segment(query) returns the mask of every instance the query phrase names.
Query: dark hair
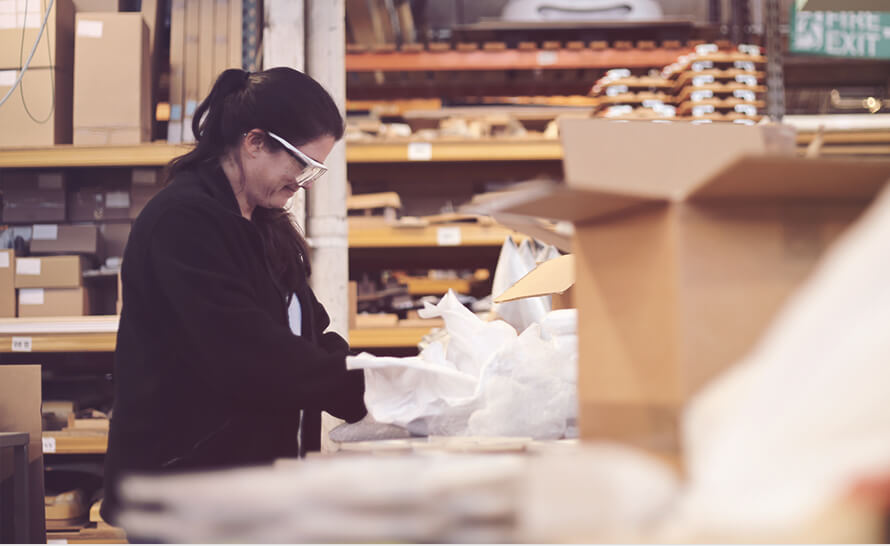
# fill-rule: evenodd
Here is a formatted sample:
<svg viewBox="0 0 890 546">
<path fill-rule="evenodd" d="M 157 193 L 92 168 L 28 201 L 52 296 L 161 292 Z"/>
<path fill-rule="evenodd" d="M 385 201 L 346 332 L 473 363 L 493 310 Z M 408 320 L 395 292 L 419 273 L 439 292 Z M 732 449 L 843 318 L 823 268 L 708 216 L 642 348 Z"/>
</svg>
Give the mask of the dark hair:
<svg viewBox="0 0 890 546">
<path fill-rule="evenodd" d="M 165 180 L 171 181 L 179 172 L 217 163 L 228 151 L 239 144 L 243 134 L 255 128 L 273 132 L 297 146 L 325 136 L 341 139 L 344 132 L 344 121 L 333 99 L 323 87 L 309 76 L 288 67 L 278 67 L 255 73 L 249 73 L 239 69 L 228 69 L 218 77 L 209 94 L 193 113 L 192 130 L 197 144 L 193 150 L 172 160 L 167 166 Z M 274 278 L 290 295 L 311 272 L 307 243 L 285 210 L 255 207 L 253 219 L 259 230 Z M 266 144 L 273 150 L 282 148 L 279 143 L 267 137 Z"/>
</svg>

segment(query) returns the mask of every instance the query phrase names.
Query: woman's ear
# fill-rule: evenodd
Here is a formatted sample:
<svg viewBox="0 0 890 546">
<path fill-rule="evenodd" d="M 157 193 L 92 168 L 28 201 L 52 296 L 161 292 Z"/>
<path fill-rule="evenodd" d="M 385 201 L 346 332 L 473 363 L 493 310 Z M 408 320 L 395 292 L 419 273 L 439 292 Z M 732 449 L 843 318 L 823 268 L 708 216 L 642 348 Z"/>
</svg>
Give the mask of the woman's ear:
<svg viewBox="0 0 890 546">
<path fill-rule="evenodd" d="M 242 142 L 242 146 L 245 152 L 252 157 L 255 157 L 264 147 L 266 143 L 265 135 L 263 131 L 256 128 L 246 132 Z"/>
</svg>

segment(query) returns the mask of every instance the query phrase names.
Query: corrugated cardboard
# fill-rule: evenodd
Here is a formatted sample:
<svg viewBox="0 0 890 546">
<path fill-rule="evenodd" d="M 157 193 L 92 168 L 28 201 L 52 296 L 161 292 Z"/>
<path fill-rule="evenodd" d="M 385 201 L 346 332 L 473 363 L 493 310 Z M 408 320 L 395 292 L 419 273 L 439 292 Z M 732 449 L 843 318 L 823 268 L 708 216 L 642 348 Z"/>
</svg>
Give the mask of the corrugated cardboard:
<svg viewBox="0 0 890 546">
<path fill-rule="evenodd" d="M 26 13 L 24 1 L 14 3 L 7 0 L 0 4 L 0 69 L 17 69 L 23 66 L 37 37 L 45 15 L 45 6 L 49 4 L 40 0 L 29 0 Z M 73 64 L 73 47 L 74 9 L 71 0 L 55 0 L 47 20 L 46 30 L 43 34 L 29 68 L 48 68 L 53 67 L 70 70 Z M 22 49 L 23 37 L 25 45 Z"/>
<path fill-rule="evenodd" d="M 495 303 L 502 303 L 532 297 L 544 296 L 556 294 L 562 294 L 569 290 L 575 283 L 575 261 L 573 255 L 564 255 L 540 264 L 503 293 L 494 298 Z"/>
<path fill-rule="evenodd" d="M 214 27 L 215 7 L 215 0 L 199 0 L 200 19 L 199 40 L 198 46 L 199 50 L 199 96 L 202 98 L 208 95 L 212 86 L 214 79 L 214 61 L 213 57 L 215 37 Z"/>
<path fill-rule="evenodd" d="M 129 218 L 135 220 L 141 212 L 144 207 L 159 190 L 159 188 L 155 186 L 148 186 L 134 185 L 131 189 L 131 203 L 129 211 Z"/>
<path fill-rule="evenodd" d="M 102 223 L 101 228 L 102 244 L 103 250 L 102 254 L 103 260 L 110 257 L 123 257 L 124 251 L 129 235 L 131 226 L 131 222 L 117 223 Z"/>
<path fill-rule="evenodd" d="M 37 365 L 0 365 L 0 432 L 25 432 L 29 434 L 29 488 L 30 542 L 37 544 L 46 542 L 45 529 L 44 497 L 44 474 L 42 440 L 42 427 L 41 404 L 42 395 L 41 380 L 41 367 Z M 4 512 L 9 508 L 4 505 Z"/>
<path fill-rule="evenodd" d="M 41 225 L 35 225 L 33 229 L 30 250 L 33 254 L 80 254 L 96 256 L 99 252 L 99 239 L 98 228 L 94 225 L 72 225 L 45 224 Z"/>
<path fill-rule="evenodd" d="M 0 250 L 0 317 L 5 318 L 16 317 L 15 268 L 15 254 L 13 250 Z"/>
<path fill-rule="evenodd" d="M 185 19 L 186 13 L 185 0 L 171 0 L 170 31 L 170 75 L 169 92 L 170 114 L 168 125 L 167 142 L 175 144 L 182 142 L 182 123 L 184 107 L 184 76 L 185 38 Z"/>
<path fill-rule="evenodd" d="M 86 260 L 81 256 L 54 256 L 50 257 L 18 257 L 15 262 L 15 288 L 70 288 L 82 286 L 82 273 L 86 266 Z"/>
<path fill-rule="evenodd" d="M 131 196 L 128 188 L 117 185 L 91 185 L 80 187 L 68 193 L 68 211 L 71 221 L 83 222 L 101 220 L 125 220 L 129 219 L 131 204 Z"/>
<path fill-rule="evenodd" d="M 199 77 L 199 64 L 200 60 L 199 49 L 200 15 L 200 4 L 198 0 L 186 2 L 185 27 L 185 42 L 184 51 L 185 55 L 184 68 L 184 103 L 182 137 L 182 142 L 194 142 L 194 137 L 191 126 L 193 115 L 201 99 Z"/>
<path fill-rule="evenodd" d="M 215 0 L 214 5 L 214 39 L 213 62 L 213 71 L 214 79 L 225 70 L 229 67 L 229 52 L 228 48 L 229 30 L 229 0 Z"/>
<path fill-rule="evenodd" d="M 70 69 L 31 68 L 25 74 L 20 84 L 0 110 L 0 148 L 31 147 L 52 146 L 56 144 L 70 144 L 72 140 L 72 73 Z M 19 71 L 14 69 L 0 69 L 0 97 L 5 96 L 18 77 Z"/>
<path fill-rule="evenodd" d="M 3 221 L 9 223 L 56 222 L 66 220 L 66 198 L 67 174 L 62 171 L 40 171 L 30 170 L 0 172 L 0 188 L 3 198 Z"/>
<path fill-rule="evenodd" d="M 74 91 L 73 141 L 75 145 L 131 145 L 150 140 L 151 118 L 150 71 L 148 30 L 140 13 L 86 13 L 76 15 Z"/>
<path fill-rule="evenodd" d="M 89 315 L 89 294 L 85 286 L 75 288 L 43 288 L 19 289 L 18 317 L 52 317 L 85 316 Z"/>
<path fill-rule="evenodd" d="M 161 48 L 156 45 L 163 29 L 163 0 L 141 0 L 140 10 L 147 28 L 149 40 L 148 46 L 149 56 L 148 84 L 150 89 L 149 110 L 150 135 L 149 140 L 153 140 L 157 135 L 158 123 L 155 117 L 155 109 L 158 102 L 158 90 L 160 77 L 161 55 Z"/>
<path fill-rule="evenodd" d="M 228 68 L 243 68 L 242 51 L 242 0 L 229 0 L 229 34 L 228 38 L 229 60 Z"/>
<path fill-rule="evenodd" d="M 790 294 L 810 272 L 827 246 L 855 219 L 890 176 L 890 162 L 814 159 L 767 154 L 788 147 L 780 137 L 778 146 L 772 140 L 776 129 L 725 125 L 697 126 L 686 124 L 615 123 L 596 120 L 565 120 L 560 124 L 567 184 L 504 211 L 575 222 L 576 301 L 579 313 L 579 392 L 581 437 L 618 440 L 669 455 L 679 448 L 679 417 L 684 403 L 704 385 L 746 353 Z"/>
<path fill-rule="evenodd" d="M 121 11 L 123 2 L 122 0 L 73 0 L 76 13 L 93 12 L 116 12 Z"/>
</svg>

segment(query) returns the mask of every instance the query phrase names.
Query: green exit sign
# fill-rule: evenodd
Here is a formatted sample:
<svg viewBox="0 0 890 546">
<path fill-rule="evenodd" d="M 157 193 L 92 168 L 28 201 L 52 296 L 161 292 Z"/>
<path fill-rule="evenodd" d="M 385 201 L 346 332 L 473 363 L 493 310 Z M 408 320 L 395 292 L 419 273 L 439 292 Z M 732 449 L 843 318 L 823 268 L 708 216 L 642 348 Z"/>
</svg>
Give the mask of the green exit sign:
<svg viewBox="0 0 890 546">
<path fill-rule="evenodd" d="M 875 59 L 890 59 L 890 12 L 856 11 L 799 11 L 792 3 L 790 47 L 791 52 L 826 56 Z"/>
</svg>

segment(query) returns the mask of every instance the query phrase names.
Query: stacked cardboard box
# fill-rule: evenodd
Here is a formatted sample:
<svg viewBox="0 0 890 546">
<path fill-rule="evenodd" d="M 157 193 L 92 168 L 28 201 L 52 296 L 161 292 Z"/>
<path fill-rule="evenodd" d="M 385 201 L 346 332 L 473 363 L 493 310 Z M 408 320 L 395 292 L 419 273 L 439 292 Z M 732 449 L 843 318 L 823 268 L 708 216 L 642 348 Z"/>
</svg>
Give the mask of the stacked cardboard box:
<svg viewBox="0 0 890 546">
<path fill-rule="evenodd" d="M 70 0 L 56 0 L 48 16 L 46 29 L 41 38 L 29 67 L 22 78 L 20 85 L 0 108 L 0 148 L 13 147 L 44 146 L 71 142 L 74 8 Z M 21 69 L 37 38 L 45 15 L 44 4 L 36 0 L 30 2 L 0 1 L 0 97 L 5 96 L 18 79 Z"/>
<path fill-rule="evenodd" d="M 74 87 L 73 141 L 75 145 L 131 145 L 150 140 L 151 123 L 150 58 L 148 29 L 140 13 L 79 13 L 76 17 Z"/>
<path fill-rule="evenodd" d="M 16 303 L 15 280 L 15 254 L 13 250 L 0 250 L 0 317 L 5 318 L 16 317 Z"/>
<path fill-rule="evenodd" d="M 15 262 L 15 286 L 18 291 L 18 317 L 72 316 L 89 315 L 89 303 L 88 292 L 84 286 L 82 273 L 86 265 L 86 261 L 81 255 L 17 258 Z"/>
<path fill-rule="evenodd" d="M 191 126 L 194 112 L 202 99 L 206 97 L 219 74 L 227 68 L 240 68 L 242 64 L 241 31 L 242 19 L 242 0 L 171 0 L 170 72 L 170 115 L 167 138 L 168 142 L 174 143 L 194 141 Z"/>
<path fill-rule="evenodd" d="M 0 173 L 0 189 L 3 199 L 2 222 L 9 223 L 58 222 L 66 221 L 66 202 L 67 174 L 63 171 L 5 170 Z"/>
</svg>

